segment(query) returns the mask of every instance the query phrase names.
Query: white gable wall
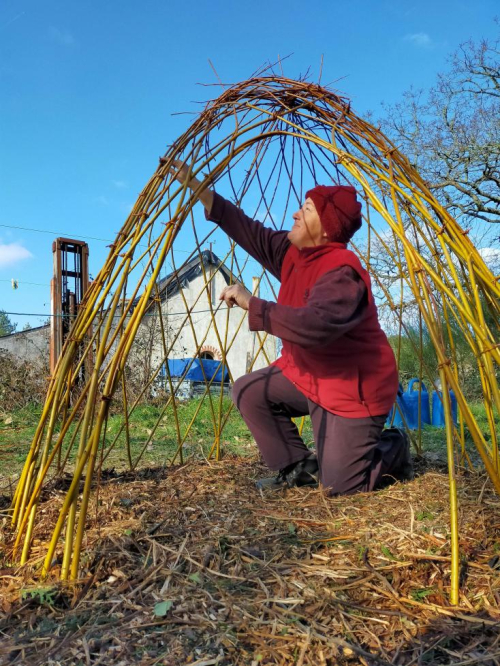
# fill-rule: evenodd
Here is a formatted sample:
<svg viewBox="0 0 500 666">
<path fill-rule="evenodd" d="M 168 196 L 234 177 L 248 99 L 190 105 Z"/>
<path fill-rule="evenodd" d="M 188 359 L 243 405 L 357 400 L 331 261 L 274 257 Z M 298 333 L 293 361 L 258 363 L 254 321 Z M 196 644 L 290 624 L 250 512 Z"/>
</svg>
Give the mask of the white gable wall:
<svg viewBox="0 0 500 666">
<path fill-rule="evenodd" d="M 265 334 L 249 332 L 247 313 L 238 307 L 229 309 L 219 301 L 219 295 L 227 284 L 221 272 L 216 272 L 214 279 L 215 284 L 208 295 L 204 287 L 205 282 L 203 273 L 184 286 L 182 291 L 162 303 L 162 310 L 168 348 L 176 336 L 176 340 L 169 358 L 173 359 L 194 357 L 199 346 L 208 346 L 220 351 L 224 348 L 228 348 L 227 359 L 232 381 L 244 374 L 255 355 Z M 268 336 L 264 346 L 268 359 L 261 351 L 250 370 L 255 370 L 266 366 L 276 359 L 276 338 Z M 164 356 L 161 334 L 161 330 L 156 330 L 152 356 L 152 367 L 156 367 Z M 187 305 L 192 311 L 192 327 L 185 314 Z M 214 311 L 219 308 L 215 316 L 216 327 L 213 324 L 210 309 L 210 300 Z M 208 271 L 214 267 L 206 267 Z"/>
</svg>

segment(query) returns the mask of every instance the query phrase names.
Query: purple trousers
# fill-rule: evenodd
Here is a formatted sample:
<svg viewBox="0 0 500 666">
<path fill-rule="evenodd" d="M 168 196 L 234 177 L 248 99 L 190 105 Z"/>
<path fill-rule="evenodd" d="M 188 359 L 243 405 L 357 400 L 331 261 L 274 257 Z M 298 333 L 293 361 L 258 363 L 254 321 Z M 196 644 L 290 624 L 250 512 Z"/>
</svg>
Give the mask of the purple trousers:
<svg viewBox="0 0 500 666">
<path fill-rule="evenodd" d="M 382 433 L 386 415 L 363 418 L 345 418 L 327 411 L 307 398 L 282 373 L 276 366 L 270 366 L 240 377 L 233 385 L 232 398 L 254 438 L 265 462 L 271 470 L 280 470 L 307 457 L 311 453 L 304 443 L 292 418 L 310 415 L 316 446 L 321 485 L 333 496 L 373 490 L 383 482 L 400 463 L 402 452 L 402 438 L 393 431 L 384 437 Z"/>
</svg>

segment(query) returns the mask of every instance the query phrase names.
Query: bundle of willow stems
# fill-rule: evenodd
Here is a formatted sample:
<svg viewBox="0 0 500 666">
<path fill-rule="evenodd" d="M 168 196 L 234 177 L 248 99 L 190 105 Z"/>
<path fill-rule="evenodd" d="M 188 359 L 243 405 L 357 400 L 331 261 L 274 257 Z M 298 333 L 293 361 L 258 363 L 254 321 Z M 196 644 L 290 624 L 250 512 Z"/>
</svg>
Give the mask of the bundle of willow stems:
<svg viewBox="0 0 500 666">
<path fill-rule="evenodd" d="M 286 228 L 289 217 L 302 202 L 306 190 L 315 184 L 354 184 L 362 200 L 365 232 L 353 247 L 371 273 L 375 291 L 400 339 L 408 333 L 408 312 L 413 308 L 422 330 L 413 353 L 420 358 L 421 377 L 427 374 L 422 349 L 423 330 L 429 335 L 436 352 L 445 418 L 451 513 L 451 603 L 458 601 L 459 564 L 456 471 L 457 460 L 472 462 L 465 446 L 466 434 L 473 442 L 495 489 L 500 492 L 500 473 L 495 418 L 500 406 L 496 369 L 500 358 L 498 329 L 499 313 L 500 286 L 465 231 L 436 200 L 413 166 L 380 131 L 354 114 L 348 100 L 319 84 L 276 76 L 258 76 L 228 88 L 216 99 L 209 102 L 188 130 L 166 152 L 111 246 L 108 258 L 86 294 L 50 382 L 43 411 L 15 492 L 11 522 L 16 531 L 14 556 L 26 564 L 37 530 L 40 497 L 48 482 L 64 473 L 72 476 L 49 542 L 38 546 L 44 552 L 42 574 L 59 565 L 61 579 L 78 579 L 89 500 L 97 485 L 108 454 L 115 446 L 126 446 L 130 468 L 135 469 L 163 418 L 174 421 L 178 443 L 173 461 L 182 461 L 183 449 L 203 403 L 208 400 L 213 430 L 212 457 L 221 455 L 221 435 L 232 407 L 223 398 L 223 383 L 206 377 L 205 391 L 187 428 L 181 425 L 176 397 L 181 383 L 169 373 L 168 361 L 179 336 L 189 330 L 198 356 L 209 335 L 218 342 L 223 369 L 233 380 L 228 355 L 245 323 L 246 313 L 240 310 L 238 326 L 229 327 L 229 311 L 208 298 L 216 272 L 205 270 L 201 250 L 215 233 L 221 265 L 229 266 L 233 279 L 246 282 L 251 259 L 225 237 L 225 249 L 215 226 L 205 221 L 197 198 L 202 188 L 213 187 L 275 229 Z M 186 309 L 176 335 L 169 335 L 159 287 L 162 272 L 170 261 L 173 281 L 185 264 L 199 257 L 203 272 L 203 287 L 190 303 L 179 289 Z M 490 432 L 480 430 L 459 381 L 456 353 L 456 330 L 468 343 L 476 360 Z M 130 400 L 128 364 L 145 321 L 154 315 L 158 324 L 158 344 L 161 350 L 140 393 Z M 130 419 L 135 409 L 149 395 L 160 374 L 166 372 L 167 400 L 138 455 L 133 456 L 130 444 Z M 175 179 L 173 163 L 181 159 L 201 184 L 198 191 L 190 191 Z M 248 368 L 271 362 L 268 335 L 259 333 Z M 276 299 L 276 281 L 262 268 L 258 282 Z M 120 432 L 108 432 L 110 409 L 123 416 Z M 203 327 L 194 316 L 195 308 L 208 303 L 209 312 Z M 454 425 L 449 389 L 455 394 L 461 419 Z M 392 271 L 392 282 L 377 269 L 382 254 Z M 188 255 L 181 264 L 177 257 L 188 247 Z"/>
</svg>

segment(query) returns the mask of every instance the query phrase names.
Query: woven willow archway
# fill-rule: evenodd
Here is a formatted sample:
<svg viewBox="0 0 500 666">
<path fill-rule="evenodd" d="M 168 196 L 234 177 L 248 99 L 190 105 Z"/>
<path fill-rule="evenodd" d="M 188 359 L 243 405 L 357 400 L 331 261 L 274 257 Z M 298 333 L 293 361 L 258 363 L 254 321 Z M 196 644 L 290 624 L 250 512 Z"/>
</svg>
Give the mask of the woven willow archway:
<svg viewBox="0 0 500 666">
<path fill-rule="evenodd" d="M 175 182 L 169 167 L 179 158 L 192 166 L 192 174 L 243 206 L 247 213 L 276 228 L 287 227 L 306 190 L 315 183 L 354 184 L 363 200 L 364 232 L 357 235 L 354 248 L 371 272 L 384 323 L 404 335 L 411 307 L 434 345 L 444 397 L 452 516 L 452 601 L 458 598 L 458 545 L 454 459 L 456 451 L 464 453 L 466 432 L 473 441 L 497 492 L 500 484 L 495 418 L 500 402 L 496 374 L 499 359 L 498 324 L 488 329 L 487 321 L 498 322 L 500 289 L 496 280 L 465 233 L 434 198 L 410 163 L 381 132 L 352 113 L 349 102 L 317 84 L 274 77 L 257 77 L 227 89 L 217 100 L 210 102 L 189 129 L 170 148 L 139 197 L 110 251 L 109 256 L 86 296 L 49 386 L 45 407 L 14 497 L 13 524 L 17 530 L 16 553 L 22 549 L 21 562 L 26 562 L 37 531 L 37 505 L 47 480 L 67 469 L 72 478 L 45 554 L 44 572 L 50 568 L 57 549 L 64 544 L 61 578 L 77 578 L 89 496 L 111 447 L 129 445 L 129 422 L 136 406 L 158 388 L 158 377 L 163 377 L 166 399 L 162 415 L 151 429 L 151 440 L 162 417 L 175 420 L 178 442 L 176 457 L 180 458 L 197 413 L 185 428 L 178 421 L 176 396 L 182 383 L 171 375 L 166 361 L 189 339 L 193 355 L 209 345 L 221 352 L 224 368 L 232 378 L 232 367 L 244 353 L 237 345 L 246 330 L 245 313 L 235 308 L 230 312 L 213 298 L 214 284 L 225 268 L 225 281 L 240 280 L 248 284 L 257 275 L 263 297 L 276 298 L 276 283 L 212 224 L 205 221 L 197 196 Z M 478 372 L 491 431 L 485 435 L 478 426 L 458 379 L 454 338 L 458 332 L 467 342 L 477 363 L 471 372 Z M 220 437 L 230 409 L 222 398 L 223 383 L 208 377 L 201 402 L 209 401 L 213 430 L 212 455 L 220 455 Z M 245 371 L 269 363 L 275 353 L 275 342 L 263 334 L 255 336 L 247 353 Z M 447 389 L 454 389 L 462 421 L 453 427 Z M 107 432 L 108 417 L 113 409 L 123 416 L 120 432 Z M 144 338 L 151 340 L 146 363 L 134 350 Z M 139 369 L 148 375 L 139 392 L 130 389 Z M 198 294 L 184 277 L 191 271 L 198 271 Z M 383 264 L 392 275 L 390 283 L 378 268 Z M 205 248 L 216 239 L 217 256 Z M 164 305 L 175 298 L 177 312 Z M 129 455 L 132 467 L 140 460 Z"/>
</svg>

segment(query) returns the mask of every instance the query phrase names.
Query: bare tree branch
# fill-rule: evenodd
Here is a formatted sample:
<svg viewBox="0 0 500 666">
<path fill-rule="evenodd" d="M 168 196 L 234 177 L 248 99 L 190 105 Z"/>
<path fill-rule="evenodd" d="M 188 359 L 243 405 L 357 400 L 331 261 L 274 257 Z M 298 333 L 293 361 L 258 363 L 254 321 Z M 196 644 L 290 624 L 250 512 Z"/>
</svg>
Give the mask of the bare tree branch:
<svg viewBox="0 0 500 666">
<path fill-rule="evenodd" d="M 490 223 L 500 223 L 500 37 L 494 42 L 482 41 L 478 43 L 471 41 L 462 44 L 451 57 L 449 70 L 439 75 L 435 86 L 426 92 L 411 89 L 404 94 L 403 102 L 385 108 L 386 116 L 381 125 L 420 172 L 430 188 L 453 215 L 464 218 L 465 225 L 481 220 Z"/>
</svg>

